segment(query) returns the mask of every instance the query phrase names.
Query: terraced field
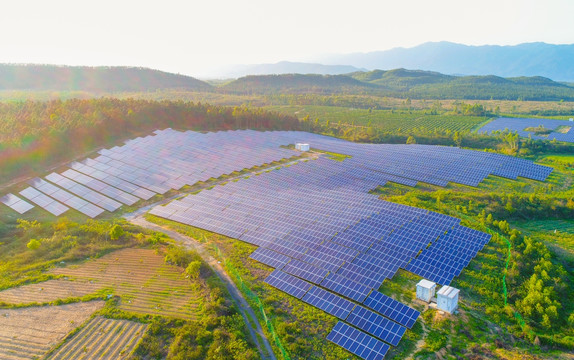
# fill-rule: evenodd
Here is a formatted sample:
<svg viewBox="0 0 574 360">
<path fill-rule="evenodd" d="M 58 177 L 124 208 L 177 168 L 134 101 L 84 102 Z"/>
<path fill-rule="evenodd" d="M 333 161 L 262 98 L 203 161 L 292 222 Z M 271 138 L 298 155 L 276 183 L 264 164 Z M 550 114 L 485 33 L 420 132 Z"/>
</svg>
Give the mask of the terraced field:
<svg viewBox="0 0 574 360">
<path fill-rule="evenodd" d="M 0 302 L 4 302 L 10 304 L 45 303 L 60 299 L 64 299 L 74 297 L 81 297 L 86 295 L 95 293 L 102 289 L 102 284 L 91 282 L 87 280 L 78 280 L 74 281 L 65 279 L 58 280 L 50 280 L 48 281 L 5 290 L 0 292 Z"/>
<path fill-rule="evenodd" d="M 94 317 L 87 325 L 47 358 L 53 360 L 78 359 L 124 359 L 128 357 L 142 338 L 146 330 L 148 325 L 126 320 L 117 320 L 107 319 L 100 317 Z"/>
<path fill-rule="evenodd" d="M 53 269 L 51 273 L 65 275 L 68 279 L 58 279 L 36 284 L 28 285 L 0 292 L 0 300 L 9 303 L 19 303 L 48 302 L 71 297 L 79 297 L 101 291 L 106 290 L 121 297 L 120 308 L 124 310 L 138 313 L 151 314 L 187 319 L 191 320 L 196 319 L 201 299 L 201 294 L 190 281 L 186 279 L 182 269 L 176 266 L 165 264 L 163 257 L 148 249 L 123 249 L 109 254 L 99 259 L 91 260 L 79 265 Z"/>
<path fill-rule="evenodd" d="M 5 360 L 35 359 L 41 357 L 66 336 L 71 331 L 86 321 L 96 311 L 103 307 L 104 301 L 93 301 L 91 302 L 70 304 L 59 306 L 50 306 L 0 310 L 0 359 Z"/>
</svg>

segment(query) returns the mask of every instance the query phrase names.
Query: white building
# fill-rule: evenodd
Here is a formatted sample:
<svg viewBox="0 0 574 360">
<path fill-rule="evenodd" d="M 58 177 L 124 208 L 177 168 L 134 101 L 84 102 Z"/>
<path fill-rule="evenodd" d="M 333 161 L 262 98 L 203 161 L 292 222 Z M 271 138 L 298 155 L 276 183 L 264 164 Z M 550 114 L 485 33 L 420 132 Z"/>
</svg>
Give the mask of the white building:
<svg viewBox="0 0 574 360">
<path fill-rule="evenodd" d="M 298 150 L 304 152 L 309 151 L 310 149 L 310 145 L 305 143 L 296 143 L 295 146 L 296 150 Z"/>
<path fill-rule="evenodd" d="M 439 310 L 445 311 L 449 313 L 452 313 L 458 308 L 459 289 L 454 288 L 449 286 L 444 286 L 437 292 L 437 306 Z"/>
<path fill-rule="evenodd" d="M 430 302 L 433 297 L 434 297 L 436 288 L 436 284 L 435 283 L 428 280 L 423 279 L 417 284 L 416 288 L 416 292 L 417 298 L 426 302 Z"/>
</svg>

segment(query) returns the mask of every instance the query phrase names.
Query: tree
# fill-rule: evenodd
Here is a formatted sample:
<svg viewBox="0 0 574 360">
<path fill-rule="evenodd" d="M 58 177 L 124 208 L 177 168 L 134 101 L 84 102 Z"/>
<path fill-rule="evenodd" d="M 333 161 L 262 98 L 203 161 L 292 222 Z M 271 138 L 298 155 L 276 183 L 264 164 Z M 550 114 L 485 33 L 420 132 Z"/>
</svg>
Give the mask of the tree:
<svg viewBox="0 0 574 360">
<path fill-rule="evenodd" d="M 39 248 L 41 246 L 41 242 L 38 240 L 36 239 L 32 239 L 28 242 L 27 247 L 27 248 L 31 250 L 35 250 Z"/>
<path fill-rule="evenodd" d="M 459 147 L 460 147 L 462 143 L 463 138 L 462 134 L 459 133 L 461 132 L 456 131 L 453 136 L 453 140 L 458 148 Z"/>
<path fill-rule="evenodd" d="M 190 262 L 185 271 L 192 279 L 196 279 L 198 278 L 200 273 L 201 263 L 200 261 L 193 261 L 191 262 Z"/>
<path fill-rule="evenodd" d="M 112 241 L 113 240 L 117 240 L 122 236 L 124 235 L 124 231 L 122 227 L 121 226 L 116 224 L 117 225 L 114 225 L 110 231 L 109 235 Z"/>
<path fill-rule="evenodd" d="M 416 140 L 413 136 L 409 136 L 407 139 L 406 144 L 416 144 Z"/>
</svg>

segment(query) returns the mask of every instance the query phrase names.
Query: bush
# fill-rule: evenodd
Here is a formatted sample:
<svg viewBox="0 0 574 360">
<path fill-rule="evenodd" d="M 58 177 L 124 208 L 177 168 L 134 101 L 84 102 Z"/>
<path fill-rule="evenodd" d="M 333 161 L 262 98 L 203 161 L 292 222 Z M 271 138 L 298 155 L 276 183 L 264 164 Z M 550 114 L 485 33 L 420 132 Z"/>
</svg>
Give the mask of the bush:
<svg viewBox="0 0 574 360">
<path fill-rule="evenodd" d="M 116 240 L 120 239 L 124 234 L 124 232 L 123 228 L 119 225 L 118 226 L 117 224 L 113 226 L 109 233 L 110 239 L 115 241 Z"/>
<path fill-rule="evenodd" d="M 32 250 L 36 250 L 36 249 L 40 248 L 41 244 L 42 243 L 38 240 L 36 239 L 32 239 L 28 242 L 27 247 L 28 249 Z"/>
<path fill-rule="evenodd" d="M 199 276 L 200 275 L 201 263 L 200 261 L 191 261 L 187 267 L 185 271 L 192 279 L 197 279 Z"/>
</svg>

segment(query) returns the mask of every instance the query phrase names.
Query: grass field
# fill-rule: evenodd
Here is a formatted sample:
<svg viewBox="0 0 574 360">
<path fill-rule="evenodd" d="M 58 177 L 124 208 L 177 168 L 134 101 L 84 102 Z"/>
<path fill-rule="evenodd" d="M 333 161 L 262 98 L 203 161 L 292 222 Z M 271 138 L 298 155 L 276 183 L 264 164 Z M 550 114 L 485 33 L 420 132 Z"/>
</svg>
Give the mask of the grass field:
<svg viewBox="0 0 574 360">
<path fill-rule="evenodd" d="M 104 306 L 104 301 L 91 301 L 93 302 L 71 304 L 53 307 L 34 307 L 18 309 L 0 309 L 0 359 L 7 360 L 34 359 L 41 357 L 73 330 L 89 319 L 92 314 Z"/>
<path fill-rule="evenodd" d="M 59 349 L 46 358 L 53 360 L 78 359 L 127 359 L 131 354 L 144 335 L 148 325 L 132 321 L 107 319 L 100 317 L 95 317 L 88 322 L 85 327 L 69 339 Z"/>
<path fill-rule="evenodd" d="M 464 132 L 470 132 L 489 119 L 485 117 L 455 115 L 427 115 L 424 111 L 416 110 L 374 110 L 329 106 L 295 105 L 293 106 L 266 106 L 265 109 L 282 113 L 296 116 L 301 119 L 308 115 L 311 120 L 318 118 L 321 123 L 329 121 L 332 126 L 336 125 L 340 122 L 344 125 L 366 126 L 369 124 L 384 131 L 394 132 L 405 131 L 409 131 L 415 129 L 424 129 L 429 131 L 440 130 L 446 130 Z"/>
</svg>

